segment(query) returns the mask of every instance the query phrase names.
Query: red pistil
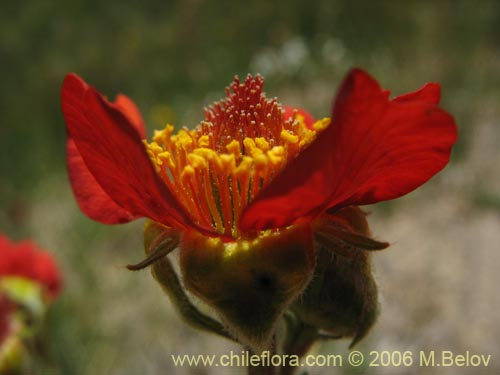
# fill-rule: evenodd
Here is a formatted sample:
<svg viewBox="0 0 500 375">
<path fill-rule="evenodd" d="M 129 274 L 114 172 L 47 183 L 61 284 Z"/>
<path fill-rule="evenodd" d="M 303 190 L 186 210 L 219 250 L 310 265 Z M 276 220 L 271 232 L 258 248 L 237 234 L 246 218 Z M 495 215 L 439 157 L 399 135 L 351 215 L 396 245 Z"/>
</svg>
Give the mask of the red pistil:
<svg viewBox="0 0 500 375">
<path fill-rule="evenodd" d="M 242 145 L 245 138 L 264 137 L 273 147 L 279 140 L 284 121 L 283 110 L 276 98 L 268 99 L 263 93 L 264 80 L 259 74 L 254 77 L 248 75 L 242 84 L 236 75 L 230 86 L 226 88 L 226 99 L 217 102 L 205 109 L 205 117 L 206 123 L 202 123 L 201 130 L 203 134 L 213 133 L 215 149 L 219 154 L 227 152 L 226 147 L 231 141 L 236 140 Z"/>
</svg>

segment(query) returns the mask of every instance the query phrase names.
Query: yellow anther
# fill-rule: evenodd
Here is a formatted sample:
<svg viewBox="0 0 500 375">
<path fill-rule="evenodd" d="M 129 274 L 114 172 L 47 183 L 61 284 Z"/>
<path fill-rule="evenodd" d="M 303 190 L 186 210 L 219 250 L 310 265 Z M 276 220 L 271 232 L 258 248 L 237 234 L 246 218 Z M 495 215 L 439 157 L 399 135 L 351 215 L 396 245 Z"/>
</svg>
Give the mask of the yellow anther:
<svg viewBox="0 0 500 375">
<path fill-rule="evenodd" d="M 193 150 L 193 153 L 202 157 L 206 159 L 207 160 L 211 161 L 217 158 L 218 154 L 213 150 L 209 148 L 197 148 Z"/>
<path fill-rule="evenodd" d="M 163 130 L 155 130 L 154 132 L 153 141 L 158 143 L 159 144 L 167 144 L 172 133 L 174 129 L 173 125 L 167 124 Z"/>
<path fill-rule="evenodd" d="M 263 151 L 259 148 L 257 146 L 254 139 L 246 137 L 243 141 L 243 143 L 245 147 L 245 154 L 250 156 L 254 158 L 263 153 Z"/>
<path fill-rule="evenodd" d="M 181 175 L 182 184 L 185 186 L 188 186 L 189 182 L 189 178 L 190 180 L 195 174 L 195 169 L 190 165 L 188 165 L 184 167 L 182 172 Z"/>
<path fill-rule="evenodd" d="M 159 154 L 158 153 L 157 157 L 162 163 L 166 164 L 168 168 L 173 169 L 175 169 L 175 164 L 173 160 L 172 155 L 168 152 L 163 152 Z"/>
<path fill-rule="evenodd" d="M 255 168 L 256 170 L 262 172 L 266 170 L 269 163 L 268 164 L 268 159 L 266 155 L 265 154 L 261 154 L 254 158 Z"/>
<path fill-rule="evenodd" d="M 163 152 L 163 148 L 159 146 L 156 142 L 153 142 L 148 145 L 149 150 L 155 154 L 157 154 Z"/>
<path fill-rule="evenodd" d="M 193 150 L 194 154 L 199 156 L 210 162 L 212 166 L 216 168 L 217 171 L 221 171 L 223 167 L 219 156 L 216 151 L 213 150 L 209 148 L 197 148 Z"/>
<path fill-rule="evenodd" d="M 163 165 L 163 160 L 159 158 L 156 155 L 156 157 L 152 159 L 154 165 L 158 167 Z"/>
<path fill-rule="evenodd" d="M 196 154 L 192 153 L 191 153 L 187 155 L 189 162 L 193 168 L 198 169 L 207 167 L 207 162 L 205 158 Z"/>
<path fill-rule="evenodd" d="M 255 137 L 255 142 L 257 146 L 258 147 L 263 151 L 265 152 L 269 150 L 269 143 L 265 138 L 261 137 L 257 137 L 256 139 Z"/>
<path fill-rule="evenodd" d="M 331 122 L 331 119 L 329 118 L 324 118 L 317 121 L 313 124 L 313 129 L 317 131 L 319 131 L 323 130 L 329 126 Z"/>
<path fill-rule="evenodd" d="M 212 160 L 211 158 L 212 165 L 218 172 L 222 172 L 223 170 L 223 164 L 220 157 L 217 153 L 214 152 L 213 155 Z"/>
<path fill-rule="evenodd" d="M 157 143 L 163 143 L 165 132 L 164 130 L 154 130 L 153 141 Z"/>
<path fill-rule="evenodd" d="M 150 147 L 150 144 L 145 140 L 142 141 L 145 146 L 146 150 L 146 151 L 150 156 L 155 154 L 154 153 L 153 151 Z"/>
<path fill-rule="evenodd" d="M 282 163 L 285 154 L 283 146 L 276 146 L 271 149 L 271 150 L 267 152 L 268 157 L 270 161 L 273 165 L 277 165 L 281 163 Z"/>
<path fill-rule="evenodd" d="M 235 175 L 240 176 L 242 176 L 250 173 L 253 162 L 252 158 L 247 156 L 243 156 L 242 160 L 238 166 L 235 171 Z"/>
<path fill-rule="evenodd" d="M 198 146 L 201 147 L 209 147 L 210 145 L 210 139 L 208 135 L 202 135 L 198 140 Z"/>
<path fill-rule="evenodd" d="M 298 142 L 299 139 L 297 135 L 292 134 L 286 130 L 283 129 L 281 132 L 281 139 L 282 139 L 287 142 L 290 143 L 294 144 Z"/>
<path fill-rule="evenodd" d="M 256 146 L 255 142 L 253 138 L 246 137 L 243 141 L 243 144 L 245 148 L 245 153 L 248 154 L 249 154 L 249 150 L 250 151 L 255 148 L 256 148 Z"/>
<path fill-rule="evenodd" d="M 226 146 L 227 151 L 231 154 L 232 154 L 237 158 L 239 158 L 241 155 L 241 149 L 240 144 L 237 140 L 233 140 L 228 144 Z"/>
<path fill-rule="evenodd" d="M 187 151 L 190 151 L 190 149 L 193 145 L 193 140 L 190 134 L 186 130 L 182 129 L 177 133 L 177 135 L 172 138 L 174 141 L 176 145 L 176 147 L 181 148 Z"/>
<path fill-rule="evenodd" d="M 208 160 L 210 160 L 212 166 L 216 168 L 216 170 L 220 172 L 221 171 L 223 170 L 223 164 L 221 160 L 220 155 L 214 151 L 212 151 L 212 152 L 209 156 Z"/>
<path fill-rule="evenodd" d="M 223 154 L 219 156 L 224 169 L 230 174 L 234 172 L 236 168 L 236 164 L 235 155 L 231 154 Z"/>
<path fill-rule="evenodd" d="M 299 144 L 301 148 L 304 144 L 307 144 L 311 142 L 316 136 L 317 132 L 313 130 L 305 130 L 302 135 L 300 139 L 300 140 Z"/>
</svg>

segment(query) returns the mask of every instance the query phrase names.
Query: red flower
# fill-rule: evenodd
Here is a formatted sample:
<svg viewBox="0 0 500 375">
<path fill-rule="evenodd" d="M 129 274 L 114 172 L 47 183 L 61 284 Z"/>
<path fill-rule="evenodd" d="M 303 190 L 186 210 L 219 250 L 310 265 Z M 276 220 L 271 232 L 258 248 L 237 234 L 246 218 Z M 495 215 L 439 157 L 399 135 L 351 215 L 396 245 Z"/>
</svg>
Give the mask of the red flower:
<svg viewBox="0 0 500 375">
<path fill-rule="evenodd" d="M 144 233 L 147 259 L 128 268 L 136 270 L 151 265 L 155 279 L 172 295 L 172 269 L 165 255 L 180 247 L 179 262 L 185 288 L 216 310 L 226 331 L 246 346 L 258 351 L 268 347 L 278 320 L 287 309 L 292 308 L 297 316 L 308 324 L 336 335 L 353 336 L 353 344 L 364 336 L 376 318 L 377 305 L 376 286 L 370 273 L 369 256 L 363 250 L 381 250 L 389 245 L 371 239 L 364 213 L 357 206 L 400 197 L 423 184 L 447 164 L 457 135 L 453 118 L 438 106 L 440 94 L 439 84 L 427 84 L 419 90 L 393 99 L 365 72 L 355 69 L 348 74 L 333 104 L 332 117 L 317 121 L 304 110 L 283 107 L 274 99 L 267 99 L 262 91 L 264 82 L 260 76 L 248 76 L 243 83 L 237 77 L 226 91 L 226 98 L 205 109 L 205 118 L 195 130 L 181 129 L 174 135 L 171 124 L 156 132 L 151 143 L 144 141 L 144 124 L 132 100 L 120 95 L 113 104 L 73 73 L 67 76 L 62 87 L 62 107 L 68 131 L 68 168 L 71 184 L 80 207 L 89 217 L 106 224 L 122 223 L 141 217 L 149 217 Z M 186 297 L 181 295 L 177 304 L 186 303 Z M 341 254 L 341 259 L 325 251 Z M 344 301 L 345 289 L 351 294 Z M 343 292 L 335 294 L 341 284 Z"/>
<path fill-rule="evenodd" d="M 262 91 L 263 81 L 259 76 L 249 77 L 241 84 L 237 78 L 227 90 L 227 98 L 206 109 L 205 120 L 194 131 L 182 130 L 174 136 L 170 125 L 155 134 L 152 143 L 144 143 L 145 131 L 139 111 L 130 99 L 121 94 L 113 104 L 73 73 L 67 76 L 62 88 L 62 107 L 67 125 L 68 139 L 68 169 L 73 191 L 83 212 L 93 219 L 108 224 L 123 223 L 143 216 L 182 232 L 192 228 L 204 234 L 228 239 L 251 235 L 257 231 L 285 227 L 300 221 L 310 222 L 327 211 L 332 212 L 349 205 L 363 205 L 400 197 L 421 185 L 447 165 L 457 134 L 453 118 L 439 107 L 440 89 L 438 83 L 427 84 L 419 90 L 390 100 L 388 92 L 381 89 L 378 83 L 365 72 L 355 68 L 347 75 L 333 103 L 331 125 L 329 118 L 314 122 L 313 117 L 303 110 L 282 109 L 275 99 L 266 99 Z"/>
<path fill-rule="evenodd" d="M 0 277 L 15 276 L 23 277 L 34 280 L 44 286 L 51 298 L 55 298 L 60 292 L 62 285 L 61 276 L 57 265 L 50 254 L 41 250 L 32 241 L 25 241 L 18 243 L 13 243 L 6 237 L 0 234 Z"/>
</svg>

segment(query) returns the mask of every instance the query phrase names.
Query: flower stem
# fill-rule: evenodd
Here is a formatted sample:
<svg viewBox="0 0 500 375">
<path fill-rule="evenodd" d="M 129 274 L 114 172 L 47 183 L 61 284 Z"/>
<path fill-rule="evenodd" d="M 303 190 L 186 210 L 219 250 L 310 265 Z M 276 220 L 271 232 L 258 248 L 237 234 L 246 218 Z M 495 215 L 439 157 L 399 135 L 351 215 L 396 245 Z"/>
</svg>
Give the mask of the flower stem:
<svg viewBox="0 0 500 375">
<path fill-rule="evenodd" d="M 306 324 L 292 314 L 290 314 L 285 316 L 285 320 L 287 324 L 287 336 L 285 341 L 283 344 L 283 353 L 290 356 L 291 355 L 301 357 L 307 353 L 316 340 L 320 339 L 316 328 Z M 291 366 L 289 362 L 286 362 L 281 369 L 280 375 L 293 375 L 298 368 L 295 366 Z"/>
<path fill-rule="evenodd" d="M 276 369 L 277 371 L 277 368 L 271 365 L 267 366 L 261 363 L 259 366 L 253 366 L 249 364 L 247 370 L 247 374 L 250 375 L 273 375 L 277 374 Z M 274 338 L 272 342 L 270 349 L 269 347 L 270 354 L 270 358 L 274 355 L 276 354 L 276 339 Z M 247 348 L 249 355 L 250 359 L 253 355 L 259 355 L 251 349 Z"/>
</svg>

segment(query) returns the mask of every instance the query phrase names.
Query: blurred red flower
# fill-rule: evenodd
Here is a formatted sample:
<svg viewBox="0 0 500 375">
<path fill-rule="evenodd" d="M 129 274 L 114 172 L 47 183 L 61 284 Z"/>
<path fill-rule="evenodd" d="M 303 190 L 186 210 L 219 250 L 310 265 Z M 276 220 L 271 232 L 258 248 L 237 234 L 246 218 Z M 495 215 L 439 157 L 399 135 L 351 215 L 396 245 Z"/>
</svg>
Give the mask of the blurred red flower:
<svg viewBox="0 0 500 375">
<path fill-rule="evenodd" d="M 42 285 L 46 290 L 51 298 L 55 298 L 60 293 L 62 285 L 62 278 L 58 267 L 52 256 L 48 253 L 40 249 L 31 241 L 24 241 L 17 243 L 13 243 L 5 236 L 0 233 L 0 277 L 16 276 L 30 279 Z"/>
</svg>

